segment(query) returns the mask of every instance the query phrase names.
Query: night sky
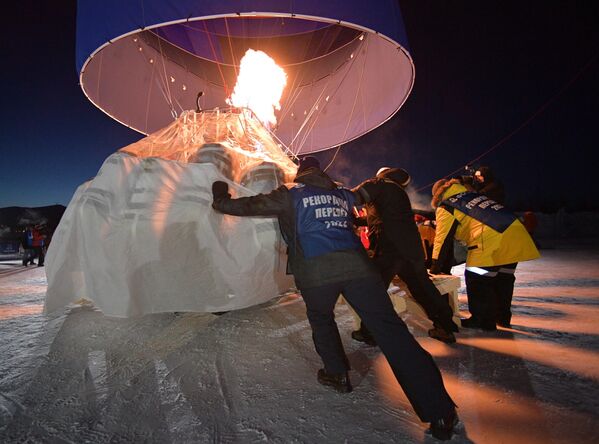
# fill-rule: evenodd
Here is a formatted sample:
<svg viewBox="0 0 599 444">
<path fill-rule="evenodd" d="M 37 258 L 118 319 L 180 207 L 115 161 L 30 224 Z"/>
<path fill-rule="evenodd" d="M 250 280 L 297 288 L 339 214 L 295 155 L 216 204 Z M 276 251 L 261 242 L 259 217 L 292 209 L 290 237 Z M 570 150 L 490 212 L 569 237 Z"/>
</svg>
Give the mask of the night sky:
<svg viewBox="0 0 599 444">
<path fill-rule="evenodd" d="M 430 183 L 455 171 L 497 146 L 475 164 L 491 166 L 507 188 L 508 206 L 518 210 L 529 209 L 546 211 L 599 209 L 599 193 L 590 187 L 597 168 L 599 113 L 599 2 L 513 1 L 410 1 L 400 1 L 416 71 L 415 85 L 410 97 L 396 116 L 378 129 L 341 148 L 328 173 L 352 186 L 373 175 L 380 166 L 402 166 L 412 174 L 415 189 L 421 189 L 422 201 L 429 199 Z M 87 100 L 79 87 L 75 63 L 75 1 L 51 2 L 41 1 L 13 2 L 19 6 L 3 6 L 1 61 L 2 95 L 0 145 L 0 206 L 39 206 L 68 203 L 78 185 L 95 175 L 107 155 L 143 137 L 106 116 Z M 328 164 L 335 150 L 319 154 L 322 164 Z"/>
</svg>

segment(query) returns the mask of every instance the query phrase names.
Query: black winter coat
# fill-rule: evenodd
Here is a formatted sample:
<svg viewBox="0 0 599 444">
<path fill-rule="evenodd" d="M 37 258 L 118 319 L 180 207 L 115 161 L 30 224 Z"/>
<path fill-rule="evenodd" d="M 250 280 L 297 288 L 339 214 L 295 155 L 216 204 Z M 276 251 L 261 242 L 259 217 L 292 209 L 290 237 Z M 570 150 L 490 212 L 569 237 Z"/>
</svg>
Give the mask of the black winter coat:
<svg viewBox="0 0 599 444">
<path fill-rule="evenodd" d="M 368 224 L 369 232 L 373 234 L 376 239 L 375 257 L 384 256 L 400 258 L 418 263 L 424 264 L 425 259 L 420 236 L 415 221 L 409 198 L 403 187 L 393 180 L 393 169 L 381 177 L 369 179 L 352 190 L 361 195 L 362 199 L 367 205 L 369 211 Z M 370 212 L 370 206 L 374 207 L 374 212 Z"/>
</svg>

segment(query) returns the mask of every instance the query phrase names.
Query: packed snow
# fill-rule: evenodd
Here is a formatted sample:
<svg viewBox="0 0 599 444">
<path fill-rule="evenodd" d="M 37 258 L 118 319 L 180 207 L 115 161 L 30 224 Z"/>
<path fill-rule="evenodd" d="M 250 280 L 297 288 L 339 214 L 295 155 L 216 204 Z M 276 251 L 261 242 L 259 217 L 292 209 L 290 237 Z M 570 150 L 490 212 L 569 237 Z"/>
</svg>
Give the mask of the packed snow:
<svg viewBox="0 0 599 444">
<path fill-rule="evenodd" d="M 353 320 L 349 307 L 341 303 L 337 306 L 337 320 L 351 364 L 352 394 L 340 394 L 318 384 L 315 376 L 322 363 L 314 350 L 304 304 L 297 294 L 289 294 L 268 303 L 220 315 L 196 313 L 162 313 L 127 319 L 107 317 L 90 305 L 75 305 L 48 315 L 41 313 L 47 286 L 44 267 L 22 267 L 17 260 L 0 263 L 0 442 L 88 442 L 92 443 L 141 442 L 172 443 L 190 442 L 361 443 L 404 443 L 435 442 L 409 405 L 379 350 L 351 340 Z M 519 264 L 513 306 L 513 328 L 491 333 L 462 329 L 457 344 L 447 345 L 426 337 L 428 321 L 410 313 L 403 316 L 420 343 L 433 355 L 442 372 L 449 392 L 458 405 L 461 423 L 452 443 L 599 443 L 599 322 L 599 249 L 595 246 L 559 247 L 543 251 L 541 260 Z M 462 315 L 468 315 L 464 288 L 459 291 Z M 463 267 L 455 267 L 454 274 L 463 275 Z"/>
</svg>

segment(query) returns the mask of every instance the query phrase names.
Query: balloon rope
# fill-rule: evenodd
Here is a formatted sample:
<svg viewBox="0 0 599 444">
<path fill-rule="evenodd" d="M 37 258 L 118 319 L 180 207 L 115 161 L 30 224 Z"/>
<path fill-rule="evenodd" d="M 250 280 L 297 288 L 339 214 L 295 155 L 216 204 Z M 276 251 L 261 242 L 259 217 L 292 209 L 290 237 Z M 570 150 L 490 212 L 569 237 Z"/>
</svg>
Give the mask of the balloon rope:
<svg viewBox="0 0 599 444">
<path fill-rule="evenodd" d="M 363 78 L 365 69 L 366 61 L 366 55 L 364 55 L 364 61 L 361 72 L 359 82 L 351 112 L 343 135 L 342 139 L 344 139 L 347 133 L 355 108 L 357 102 L 358 94 L 361 94 L 363 82 Z M 335 154 L 327 166 L 324 170 L 325 171 L 331 166 L 336 159 L 338 153 L 342 145 L 339 145 Z M 367 46 L 368 39 L 366 38 L 366 42 L 363 44 Z M 365 54 L 367 54 L 366 48 L 363 52 Z M 357 52 L 362 54 L 362 50 Z"/>
<path fill-rule="evenodd" d="M 230 33 L 228 25 L 227 17 L 224 17 L 225 24 L 227 35 L 228 42 L 231 55 L 232 64 L 234 68 L 235 72 L 235 76 L 237 80 L 238 74 L 237 67 L 233 51 L 231 40 Z"/>
<path fill-rule="evenodd" d="M 560 96 L 577 81 L 580 76 L 594 63 L 599 55 L 597 52 L 569 81 L 565 83 L 563 87 L 540 107 L 527 119 L 515 129 L 502 138 L 492 146 L 481 154 L 467 163 L 465 165 L 469 165 L 479 160 L 503 144 L 511 138 L 517 133 L 533 121 L 537 117 L 541 114 Z M 460 167 L 444 176 L 443 179 L 447 178 L 463 170 L 464 167 Z M 428 184 L 415 191 L 419 192 L 433 186 L 436 181 Z"/>
<path fill-rule="evenodd" d="M 282 106 L 283 111 L 278 119 L 279 124 L 283 122 L 286 118 L 288 113 L 293 107 L 296 101 L 300 97 L 300 92 L 303 88 L 296 88 L 296 84 L 301 83 L 305 77 L 307 71 L 302 67 L 305 63 L 300 63 L 295 71 L 293 82 L 288 90 L 290 92 L 288 97 L 284 106 Z M 312 44 L 314 37 L 314 33 L 310 33 L 310 39 L 304 47 L 303 55 L 301 60 L 305 59 L 308 53 L 308 48 L 310 48 Z"/>
<path fill-rule="evenodd" d="M 358 57 L 357 56 L 352 58 L 342 78 L 335 89 L 329 96 L 333 98 L 347 77 Z M 357 95 L 362 83 L 365 64 L 364 64 L 361 71 L 360 80 L 352 108 L 343 136 L 343 139 L 346 134 L 354 112 L 357 99 Z M 299 145 L 299 148 L 294 152 L 299 153 L 315 124 L 317 119 L 315 119 L 312 124 L 309 130 L 305 132 Z M 314 107 L 313 107 L 301 126 L 293 140 L 290 146 L 303 129 L 308 120 L 313 114 Z M 363 42 L 357 52 L 359 55 L 361 48 L 365 43 L 365 42 Z M 320 98 L 324 92 L 324 88 L 319 97 Z M 313 106 L 316 106 L 318 99 Z M 324 86 L 327 88 L 328 84 Z"/>
<path fill-rule="evenodd" d="M 212 42 L 211 34 L 209 32 L 206 25 L 206 21 L 202 20 L 203 25 L 213 54 L 214 60 L 217 65 L 225 91 L 225 96 L 229 97 L 229 89 L 220 65 L 221 65 L 217 57 L 216 52 L 216 51 Z"/>
<path fill-rule="evenodd" d="M 339 153 L 340 149 L 342 146 L 342 144 L 337 147 L 337 148 L 334 155 L 329 163 L 324 169 L 325 173 L 331 165 L 332 165 L 336 158 L 338 153 Z"/>
<path fill-rule="evenodd" d="M 173 117 L 177 117 L 174 114 L 174 108 L 170 88 L 168 76 L 166 70 L 165 59 L 161 43 L 161 39 L 159 37 L 158 42 L 161 59 L 163 70 L 164 77 L 163 81 L 166 91 L 165 99 L 166 97 L 167 102 L 170 106 L 171 112 L 173 115 Z"/>
</svg>

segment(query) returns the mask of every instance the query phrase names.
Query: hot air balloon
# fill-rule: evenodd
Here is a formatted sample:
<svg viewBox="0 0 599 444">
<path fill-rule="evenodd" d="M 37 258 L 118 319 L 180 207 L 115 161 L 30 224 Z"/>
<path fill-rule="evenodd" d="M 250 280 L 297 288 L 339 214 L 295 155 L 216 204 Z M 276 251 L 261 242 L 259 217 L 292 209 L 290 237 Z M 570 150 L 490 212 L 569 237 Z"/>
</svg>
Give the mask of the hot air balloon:
<svg viewBox="0 0 599 444">
<path fill-rule="evenodd" d="M 184 110 L 195 109 L 197 93 L 202 92 L 202 107 L 208 109 L 223 107 L 236 82 L 240 61 L 249 48 L 264 51 L 284 69 L 288 77 L 274 133 L 297 155 L 325 150 L 355 139 L 382 124 L 395 114 L 409 95 L 414 82 L 414 67 L 407 49 L 407 40 L 398 4 L 396 0 L 307 0 L 286 2 L 275 0 L 181 0 L 173 1 L 153 0 L 131 1 L 104 0 L 100 2 L 79 1 L 77 17 L 77 63 L 82 90 L 92 102 L 111 117 L 144 134 L 149 134 L 164 127 Z"/>
<path fill-rule="evenodd" d="M 50 312 L 82 298 L 90 300 L 108 316 L 130 316 L 172 311 L 220 312 L 263 303 L 291 288 L 292 280 L 286 273 L 285 245 L 280 237 L 276 220 L 269 218 L 233 218 L 212 212 L 210 186 L 214 180 L 225 180 L 236 197 L 271 191 L 293 177 L 296 167 L 291 158 L 332 148 L 358 137 L 386 121 L 397 112 L 410 93 L 415 75 L 396 1 L 232 1 L 146 0 L 131 2 L 79 0 L 77 18 L 77 63 L 83 92 L 102 112 L 147 136 L 107 158 L 96 177 L 78 188 L 56 231 L 46 259 L 48 286 L 45 309 Z"/>
</svg>

